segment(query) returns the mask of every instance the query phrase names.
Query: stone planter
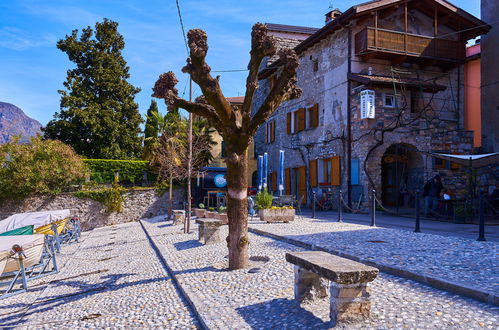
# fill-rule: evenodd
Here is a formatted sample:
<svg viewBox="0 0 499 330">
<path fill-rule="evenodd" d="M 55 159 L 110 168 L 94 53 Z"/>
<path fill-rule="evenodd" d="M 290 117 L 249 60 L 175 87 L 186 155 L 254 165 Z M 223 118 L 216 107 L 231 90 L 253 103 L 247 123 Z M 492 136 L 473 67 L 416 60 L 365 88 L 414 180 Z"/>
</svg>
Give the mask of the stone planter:
<svg viewBox="0 0 499 330">
<path fill-rule="evenodd" d="M 206 211 L 205 209 L 195 208 L 194 209 L 194 213 L 197 218 L 204 218 L 205 216 Z"/>
<path fill-rule="evenodd" d="M 217 219 L 221 221 L 224 224 L 228 224 L 228 215 L 225 213 L 217 213 Z"/>
<path fill-rule="evenodd" d="M 218 212 L 212 211 L 211 211 L 206 211 L 205 214 L 205 218 L 215 219 L 219 219 L 217 218 Z"/>
<path fill-rule="evenodd" d="M 259 210 L 259 216 L 261 220 L 267 222 L 267 223 L 274 222 L 283 222 L 287 223 L 293 221 L 294 221 L 295 215 L 295 210 L 293 209 L 262 209 L 264 210 Z"/>
</svg>

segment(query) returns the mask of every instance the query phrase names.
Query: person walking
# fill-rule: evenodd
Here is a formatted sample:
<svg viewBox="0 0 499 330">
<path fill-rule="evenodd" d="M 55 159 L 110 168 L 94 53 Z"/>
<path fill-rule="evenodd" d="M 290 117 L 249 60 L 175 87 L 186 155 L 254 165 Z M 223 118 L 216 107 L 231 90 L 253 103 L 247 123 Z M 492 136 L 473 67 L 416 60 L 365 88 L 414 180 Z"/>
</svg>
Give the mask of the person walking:
<svg viewBox="0 0 499 330">
<path fill-rule="evenodd" d="M 435 175 L 432 179 L 428 180 L 424 186 L 423 192 L 423 196 L 425 199 L 425 216 L 427 217 L 432 216 L 430 209 L 433 213 L 436 210 L 440 197 L 441 192 L 443 188 L 443 185 L 441 181 L 441 177 L 439 175 Z"/>
</svg>

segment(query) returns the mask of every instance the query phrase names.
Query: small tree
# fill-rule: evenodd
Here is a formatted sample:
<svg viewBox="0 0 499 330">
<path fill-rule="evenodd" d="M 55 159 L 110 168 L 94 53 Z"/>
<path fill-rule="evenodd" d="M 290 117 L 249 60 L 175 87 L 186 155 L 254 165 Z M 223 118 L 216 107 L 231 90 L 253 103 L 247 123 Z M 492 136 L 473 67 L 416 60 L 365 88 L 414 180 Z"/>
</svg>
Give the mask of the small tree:
<svg viewBox="0 0 499 330">
<path fill-rule="evenodd" d="M 20 199 L 28 196 L 47 193 L 52 194 L 59 193 L 70 185 L 78 182 L 84 179 L 87 170 L 81 159 L 74 151 L 71 147 L 57 140 L 43 140 L 39 137 L 31 138 L 31 143 L 25 144 L 19 144 L 17 139 L 0 146 L 0 200 L 15 199 Z"/>
<path fill-rule="evenodd" d="M 169 206 L 168 219 L 171 219 L 173 204 L 173 184 L 174 180 L 182 181 L 188 179 L 187 163 L 188 159 L 187 138 L 188 123 L 185 119 L 181 119 L 177 111 L 170 111 L 165 117 L 165 128 L 153 153 L 153 166 L 157 168 L 161 180 L 167 180 L 169 183 Z M 202 167 L 207 165 L 212 161 L 213 157 L 210 150 L 215 143 L 210 136 L 212 132 L 207 125 L 206 120 L 199 119 L 193 122 L 193 153 L 192 168 L 193 178 L 197 175 Z"/>
<path fill-rule="evenodd" d="M 189 74 L 193 81 L 198 84 L 204 96 L 193 102 L 186 101 L 178 96 L 178 91 L 175 87 L 178 81 L 172 71 L 161 74 L 153 89 L 153 96 L 164 99 L 169 108 L 177 107 L 182 108 L 194 114 L 207 118 L 212 126 L 221 134 L 226 143 L 227 157 L 228 204 L 229 234 L 227 241 L 229 249 L 229 269 L 238 269 L 247 267 L 248 263 L 247 192 L 247 152 L 248 146 L 259 126 L 264 123 L 279 105 L 284 101 L 301 96 L 301 91 L 296 85 L 296 70 L 300 61 L 294 50 L 288 49 L 279 50 L 279 60 L 280 66 L 276 74 L 277 78 L 267 97 L 252 115 L 253 99 L 254 92 L 258 87 L 258 79 L 259 69 L 264 58 L 274 56 L 276 52 L 276 43 L 273 37 L 267 35 L 267 30 L 264 24 L 258 23 L 253 26 L 248 77 L 246 83 L 246 90 L 244 102 L 241 108 L 233 107 L 222 93 L 219 83 L 219 77 L 213 78 L 210 73 L 211 69 L 205 61 L 208 49 L 207 36 L 205 32 L 199 29 L 189 30 L 188 35 L 188 42 L 190 53 L 187 64 L 181 71 Z"/>
<path fill-rule="evenodd" d="M 60 110 L 43 130 L 45 138 L 60 140 L 73 147 L 78 154 L 91 158 L 123 159 L 134 158 L 140 155 L 141 148 L 140 127 L 142 120 L 138 107 L 134 100 L 135 95 L 141 90 L 132 85 L 126 80 L 130 78 L 129 69 L 121 53 L 125 46 L 124 37 L 117 31 L 118 23 L 105 18 L 102 23 L 96 23 L 95 31 L 90 27 L 83 29 L 80 36 L 77 29 L 68 36 L 58 42 L 57 47 L 68 55 L 70 61 L 76 63 L 76 68 L 68 70 L 66 80 L 64 84 L 65 90 L 58 91 L 61 95 Z"/>
</svg>

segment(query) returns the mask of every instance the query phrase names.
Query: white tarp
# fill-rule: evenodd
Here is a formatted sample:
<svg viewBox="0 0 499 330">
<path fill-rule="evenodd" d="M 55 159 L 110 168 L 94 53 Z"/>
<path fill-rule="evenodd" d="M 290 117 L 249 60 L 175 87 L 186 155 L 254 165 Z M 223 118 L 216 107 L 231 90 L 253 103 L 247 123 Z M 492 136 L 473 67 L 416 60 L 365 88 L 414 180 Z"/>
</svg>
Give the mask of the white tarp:
<svg viewBox="0 0 499 330">
<path fill-rule="evenodd" d="M 17 260 L 8 257 L 12 255 L 12 247 L 16 244 L 22 247 L 26 258 L 24 261 L 24 266 L 29 267 L 38 263 L 40 259 L 43 248 L 44 240 L 44 235 L 19 235 L 15 236 L 4 236 L 0 237 L 0 274 L 14 271 L 19 269 L 19 264 Z"/>
<path fill-rule="evenodd" d="M 20 228 L 25 226 L 32 225 L 37 228 L 62 219 L 70 217 L 70 209 L 65 209 L 63 210 L 56 210 L 35 212 L 23 213 L 15 214 L 5 219 L 0 221 L 0 233 L 6 232 L 12 230 Z"/>
<path fill-rule="evenodd" d="M 448 154 L 434 153 L 430 153 L 432 156 L 454 162 L 466 166 L 470 166 L 476 168 L 485 166 L 499 162 L 499 153 L 494 153 L 474 155 L 460 155 Z"/>
</svg>

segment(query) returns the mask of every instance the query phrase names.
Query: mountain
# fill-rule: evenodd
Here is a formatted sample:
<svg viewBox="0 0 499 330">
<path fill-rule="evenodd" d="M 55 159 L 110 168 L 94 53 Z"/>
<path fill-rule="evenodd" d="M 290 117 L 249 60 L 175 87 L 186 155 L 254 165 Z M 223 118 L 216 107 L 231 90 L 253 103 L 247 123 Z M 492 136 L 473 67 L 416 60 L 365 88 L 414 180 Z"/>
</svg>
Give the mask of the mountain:
<svg viewBox="0 0 499 330">
<path fill-rule="evenodd" d="M 0 144 L 8 142 L 14 135 L 22 135 L 22 141 L 27 141 L 29 137 L 34 136 L 39 133 L 41 133 L 41 129 L 42 125 L 37 121 L 27 116 L 21 109 L 10 103 L 0 102 Z"/>
</svg>

